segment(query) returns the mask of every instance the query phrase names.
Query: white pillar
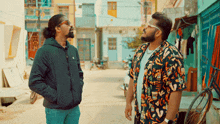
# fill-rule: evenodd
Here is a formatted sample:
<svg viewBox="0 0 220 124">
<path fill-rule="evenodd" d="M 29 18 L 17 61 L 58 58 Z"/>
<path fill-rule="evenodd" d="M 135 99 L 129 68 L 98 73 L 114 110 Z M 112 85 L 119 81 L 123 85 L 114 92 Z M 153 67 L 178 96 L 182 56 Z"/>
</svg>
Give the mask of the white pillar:
<svg viewBox="0 0 220 124">
<path fill-rule="evenodd" d="M 99 58 L 98 57 L 97 50 L 98 52 L 98 44 L 97 46 L 98 40 L 98 31 L 95 30 L 95 59 Z"/>
<path fill-rule="evenodd" d="M 100 60 L 100 33 L 101 33 L 100 29 L 97 28 L 95 31 L 95 58 L 99 58 Z"/>
</svg>

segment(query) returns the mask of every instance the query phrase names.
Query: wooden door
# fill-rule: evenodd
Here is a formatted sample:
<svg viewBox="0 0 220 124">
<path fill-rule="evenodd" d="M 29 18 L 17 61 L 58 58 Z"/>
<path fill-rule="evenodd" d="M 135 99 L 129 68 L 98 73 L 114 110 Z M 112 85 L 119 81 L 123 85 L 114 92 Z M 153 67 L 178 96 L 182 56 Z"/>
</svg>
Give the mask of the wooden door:
<svg viewBox="0 0 220 124">
<path fill-rule="evenodd" d="M 28 60 L 31 56 L 31 58 L 34 58 L 37 51 L 39 47 L 39 37 L 38 32 L 28 32 Z"/>
<path fill-rule="evenodd" d="M 79 39 L 78 39 L 77 43 L 78 43 L 77 47 L 78 49 L 80 60 L 81 61 L 91 61 L 91 48 L 90 50 L 91 46 L 91 42 L 90 39 L 85 39 L 81 38 Z"/>
</svg>

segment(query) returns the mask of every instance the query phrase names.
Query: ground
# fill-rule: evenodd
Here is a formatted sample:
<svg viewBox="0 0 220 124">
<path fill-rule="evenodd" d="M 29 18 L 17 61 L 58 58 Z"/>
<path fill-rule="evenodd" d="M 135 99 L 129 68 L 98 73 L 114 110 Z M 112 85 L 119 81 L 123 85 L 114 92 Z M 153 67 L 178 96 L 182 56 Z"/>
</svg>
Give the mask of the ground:
<svg viewBox="0 0 220 124">
<path fill-rule="evenodd" d="M 82 101 L 80 105 L 81 114 L 79 124 L 133 124 L 133 121 L 128 121 L 124 116 L 124 111 L 126 103 L 126 99 L 125 99 L 123 90 L 120 89 L 120 85 L 122 85 L 123 79 L 126 74 L 128 70 L 114 69 L 108 69 L 106 70 L 84 70 L 85 79 L 84 80 L 85 83 L 83 89 L 83 96 Z M 19 96 L 15 102 L 11 105 L 3 108 L 2 111 L 0 107 L 0 123 L 3 124 L 46 124 L 45 109 L 42 104 L 43 104 L 43 98 L 39 98 L 34 104 L 30 104 L 29 100 L 30 94 L 30 89 L 28 88 L 28 84 L 27 79 L 21 87 L 23 91 L 23 94 Z M 183 96 L 181 101 L 180 110 L 182 111 L 186 111 L 191 102 L 194 98 L 194 96 Z M 207 115 L 208 122 L 212 123 L 219 122 L 220 118 L 217 112 L 211 110 Z M 134 111 L 132 114 L 132 118 L 134 118 Z M 219 103 L 217 100 L 217 105 Z M 220 115 L 220 111 L 218 110 L 218 111 Z"/>
<path fill-rule="evenodd" d="M 94 70 L 90 71 L 88 70 L 84 70 L 85 77 L 84 82 L 85 82 L 83 90 L 83 96 L 82 101 L 80 105 L 81 114 L 79 124 L 133 124 L 133 121 L 131 122 L 126 119 L 124 115 L 124 111 L 126 103 L 126 100 L 123 93 L 123 90 L 119 89 L 121 84 L 122 86 L 123 78 L 126 74 L 127 70 L 113 69 L 108 69 L 106 70 Z M 45 113 L 45 109 L 42 104 L 43 102 L 43 98 L 38 99 L 34 104 L 30 104 L 29 101 L 30 91 L 27 84 L 26 80 L 23 87 L 24 93 L 18 97 L 16 101 L 11 105 L 5 108 L 4 112 L 0 112 L 0 123 L 3 124 L 45 124 L 46 122 Z M 134 119 L 134 111 L 132 114 Z"/>
</svg>

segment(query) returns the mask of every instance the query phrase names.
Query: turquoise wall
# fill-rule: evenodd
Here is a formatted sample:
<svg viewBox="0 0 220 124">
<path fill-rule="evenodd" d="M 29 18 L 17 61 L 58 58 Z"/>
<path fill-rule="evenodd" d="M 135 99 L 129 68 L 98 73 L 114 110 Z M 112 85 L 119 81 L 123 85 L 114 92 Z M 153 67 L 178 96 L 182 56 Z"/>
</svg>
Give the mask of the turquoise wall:
<svg viewBox="0 0 220 124">
<path fill-rule="evenodd" d="M 122 47 L 122 60 L 124 60 L 128 57 L 129 57 L 130 54 L 132 58 L 133 57 L 135 52 L 134 50 L 136 49 L 129 49 L 127 43 L 124 41 L 131 41 L 134 39 L 130 37 L 122 37 L 122 43 L 121 41 Z"/>
<path fill-rule="evenodd" d="M 194 52 L 192 55 L 191 50 L 190 48 L 189 51 L 189 56 L 188 54 L 186 58 L 184 58 L 184 63 L 185 73 L 186 77 L 185 75 L 185 79 L 187 82 L 188 70 L 191 67 L 195 68 L 197 67 L 196 63 L 198 62 L 196 62 L 197 58 L 195 58 L 196 52 L 197 52 L 196 49 L 196 37 L 194 43 L 193 41 Z M 191 25 L 183 29 L 183 39 L 186 40 L 191 36 L 193 29 L 194 31 L 195 24 L 194 24 L 192 25 Z M 174 45 L 175 45 L 175 41 L 177 36 L 176 33 L 176 31 L 172 31 L 169 36 L 167 40 L 170 43 Z"/>
<path fill-rule="evenodd" d="M 218 0 L 198 0 L 198 13 L 200 13 L 206 9 Z"/>
<path fill-rule="evenodd" d="M 134 28 L 129 28 L 127 29 L 127 33 L 125 34 L 116 33 L 120 30 L 120 28 L 117 32 L 113 34 L 109 34 L 108 32 L 109 28 L 105 28 L 103 29 L 102 40 L 102 46 L 103 54 L 101 54 L 105 57 L 109 57 L 109 60 L 115 61 L 122 61 L 123 60 L 127 57 L 129 56 L 129 53 L 132 57 L 134 54 L 133 49 L 129 49 L 128 50 L 127 45 L 124 41 L 128 39 L 132 39 L 136 34 L 136 32 L 132 29 Z M 117 56 L 116 60 L 115 59 L 115 53 L 110 52 L 108 49 L 108 38 L 116 38 L 117 40 Z M 113 29 L 112 27 L 110 30 Z M 123 29 L 123 28 L 121 29 L 122 31 Z M 115 28 L 117 28 L 116 26 Z"/>
<path fill-rule="evenodd" d="M 171 31 L 168 37 L 167 41 L 172 44 L 175 45 L 176 35 L 176 31 L 172 31 L 172 33 Z"/>
<path fill-rule="evenodd" d="M 195 68 L 197 67 L 196 64 L 196 59 L 198 58 L 195 58 L 196 50 L 196 37 L 195 40 L 193 43 L 194 52 L 192 55 L 191 50 L 190 48 L 189 51 L 189 56 L 188 54 L 186 59 L 184 59 L 184 64 L 186 76 L 186 80 L 187 80 L 188 74 L 188 69 L 191 67 Z M 183 30 L 183 39 L 187 40 L 191 35 L 193 30 L 195 29 L 195 27 L 194 29 L 195 25 L 191 25 L 187 27 Z"/>
<path fill-rule="evenodd" d="M 209 3 L 208 1 L 204 1 L 206 5 L 200 6 L 199 5 L 200 9 L 198 17 L 199 30 L 198 51 L 198 59 L 197 57 L 198 65 L 198 72 L 197 77 L 198 75 L 197 81 L 198 79 L 198 86 L 197 84 L 198 91 L 201 91 L 202 81 L 202 77 L 205 73 L 206 71 L 206 74 L 209 74 L 209 67 L 210 65 L 205 64 L 200 60 L 202 59 L 204 60 L 202 56 L 203 55 L 204 55 L 210 60 L 212 59 L 212 55 L 214 43 L 215 31 L 216 26 L 220 25 L 220 1 L 218 0 L 209 0 Z M 200 0 L 198 4 L 202 4 Z M 207 77 L 205 82 L 207 82 L 208 78 Z M 210 64 L 209 62 L 208 64 Z"/>
</svg>

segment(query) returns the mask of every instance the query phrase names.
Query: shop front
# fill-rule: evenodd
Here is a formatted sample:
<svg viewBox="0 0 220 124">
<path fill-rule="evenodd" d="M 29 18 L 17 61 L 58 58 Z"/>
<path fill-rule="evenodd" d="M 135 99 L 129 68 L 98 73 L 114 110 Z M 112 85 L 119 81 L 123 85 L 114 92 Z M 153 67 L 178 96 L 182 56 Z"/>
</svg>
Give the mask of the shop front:
<svg viewBox="0 0 220 124">
<path fill-rule="evenodd" d="M 213 70 L 211 66 L 212 65 L 216 66 L 216 67 L 220 68 L 220 35 L 220 8 L 220 1 L 215 0 L 217 1 L 211 0 L 213 1 L 208 3 L 210 3 L 210 6 L 207 6 L 207 4 L 201 2 L 197 3 L 200 5 L 199 11 L 198 22 L 200 28 L 199 33 L 200 33 L 199 38 L 199 44 L 198 67 L 200 78 L 198 78 L 198 80 L 200 84 L 203 88 L 208 86 L 210 82 L 210 77 L 212 73 L 213 75 Z M 220 86 L 220 79 L 218 78 L 217 78 L 216 83 L 217 81 L 218 86 Z M 201 61 L 205 59 L 205 58 L 209 59 L 208 60 L 207 62 Z M 219 75 L 216 77 L 219 77 L 220 77 L 220 73 Z"/>
</svg>

